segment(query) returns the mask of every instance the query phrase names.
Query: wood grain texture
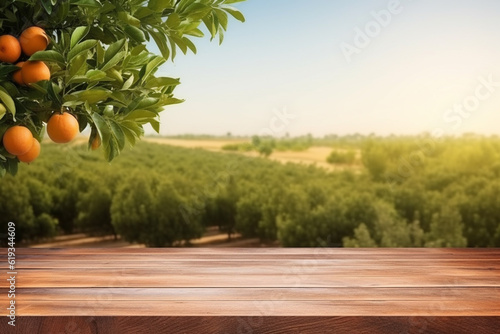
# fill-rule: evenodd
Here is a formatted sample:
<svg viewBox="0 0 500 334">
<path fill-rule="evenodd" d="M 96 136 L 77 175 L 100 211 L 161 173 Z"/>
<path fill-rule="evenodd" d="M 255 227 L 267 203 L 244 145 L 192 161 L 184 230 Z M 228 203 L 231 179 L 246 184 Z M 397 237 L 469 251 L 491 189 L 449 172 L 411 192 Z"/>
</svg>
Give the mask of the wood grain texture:
<svg viewBox="0 0 500 334">
<path fill-rule="evenodd" d="M 425 317 L 421 316 L 401 317 L 275 317 L 208 317 L 204 316 L 190 317 L 138 317 L 134 316 L 122 317 L 81 317 L 51 316 L 49 317 L 23 317 L 15 329 L 6 327 L 5 321 L 0 323 L 0 333 L 25 334 L 146 334 L 158 333 L 179 334 L 287 334 L 418 334 L 426 333 L 441 334 L 496 334 L 500 328 L 500 317 Z"/>
<path fill-rule="evenodd" d="M 265 249 L 239 249 L 173 248 L 169 249 L 18 249 L 16 255 L 16 287 L 17 327 L 7 326 L 5 307 L 0 308 L 0 333 L 164 333 L 457 333 L 500 333 L 500 249 L 335 249 L 329 248 Z M 6 279 L 0 282 L 0 300 L 4 300 L 8 292 Z M 7 272 L 6 249 L 0 251 L 1 270 Z"/>
</svg>

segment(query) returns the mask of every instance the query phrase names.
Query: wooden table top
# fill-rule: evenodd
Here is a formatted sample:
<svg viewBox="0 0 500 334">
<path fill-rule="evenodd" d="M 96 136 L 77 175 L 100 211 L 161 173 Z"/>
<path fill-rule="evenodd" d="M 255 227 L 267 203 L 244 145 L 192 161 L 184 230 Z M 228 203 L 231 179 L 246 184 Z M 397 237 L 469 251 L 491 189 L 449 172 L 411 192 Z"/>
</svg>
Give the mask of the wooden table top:
<svg viewBox="0 0 500 334">
<path fill-rule="evenodd" d="M 485 321 L 484 326 L 499 326 L 500 308 L 500 249 L 341 249 L 337 248 L 293 249 L 236 249 L 180 248 L 158 249 L 30 249 L 16 249 L 16 315 L 20 324 L 26 316 L 32 320 L 47 317 L 71 317 L 75 319 L 89 317 L 114 317 L 122 319 L 129 316 L 151 317 L 224 318 L 250 317 L 275 320 L 280 317 L 292 318 L 317 317 L 321 319 L 348 317 L 393 317 L 397 319 L 413 319 L 417 317 L 479 319 Z M 0 300 L 5 300 L 8 292 L 8 282 L 3 278 L 0 282 Z M 0 256 L 2 271 L 7 272 L 7 251 L 3 249 Z M 7 311 L 2 301 L 0 315 L 6 320 Z M 252 333 L 267 333 L 262 326 L 256 329 Z"/>
</svg>

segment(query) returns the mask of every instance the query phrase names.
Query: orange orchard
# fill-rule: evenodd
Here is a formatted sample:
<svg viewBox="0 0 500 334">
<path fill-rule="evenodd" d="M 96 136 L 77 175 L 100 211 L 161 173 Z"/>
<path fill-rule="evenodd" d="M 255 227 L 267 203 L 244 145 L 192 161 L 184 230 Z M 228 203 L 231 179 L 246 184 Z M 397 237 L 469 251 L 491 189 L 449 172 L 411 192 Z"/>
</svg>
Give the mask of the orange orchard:
<svg viewBox="0 0 500 334">
<path fill-rule="evenodd" d="M 23 31 L 19 39 L 11 35 L 4 35 L 0 36 L 0 62 L 15 63 L 20 69 L 16 71 L 12 74 L 12 80 L 17 84 L 23 86 L 38 82 L 44 80 L 50 80 L 51 75 L 49 67 L 43 61 L 23 61 L 17 62 L 23 53 L 29 57 L 39 51 L 44 51 L 49 44 L 50 40 L 44 30 L 39 27 L 33 26 Z M 16 156 L 22 162 L 29 163 L 35 160 L 39 156 L 41 148 L 40 143 L 26 126 L 15 125 L 6 130 L 1 141 L 8 153 Z M 79 132 L 79 125 L 77 119 L 72 115 L 66 112 L 60 113 L 55 112 L 50 118 L 47 123 L 47 133 L 52 140 L 57 143 L 67 143 L 74 139 Z M 92 144 L 92 149 L 97 149 L 100 145 L 100 139 Z"/>
</svg>

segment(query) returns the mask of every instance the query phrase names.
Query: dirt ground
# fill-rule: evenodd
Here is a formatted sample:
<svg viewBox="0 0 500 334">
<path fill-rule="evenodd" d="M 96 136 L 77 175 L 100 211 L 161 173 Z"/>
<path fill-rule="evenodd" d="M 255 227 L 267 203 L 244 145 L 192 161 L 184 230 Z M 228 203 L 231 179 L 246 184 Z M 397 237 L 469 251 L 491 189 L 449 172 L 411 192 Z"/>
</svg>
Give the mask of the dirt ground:
<svg viewBox="0 0 500 334">
<path fill-rule="evenodd" d="M 33 248 L 145 248 L 144 244 L 132 244 L 119 238 L 115 240 L 113 235 L 96 237 L 91 237 L 84 234 L 73 234 L 69 235 L 59 236 L 50 241 L 27 246 Z M 233 234 L 229 242 L 227 234 L 223 234 L 218 231 L 217 227 L 209 227 L 202 238 L 191 241 L 190 247 L 212 247 L 216 248 L 225 247 L 278 247 L 278 243 L 261 243 L 259 239 L 247 239 L 243 238 L 238 234 Z"/>
</svg>

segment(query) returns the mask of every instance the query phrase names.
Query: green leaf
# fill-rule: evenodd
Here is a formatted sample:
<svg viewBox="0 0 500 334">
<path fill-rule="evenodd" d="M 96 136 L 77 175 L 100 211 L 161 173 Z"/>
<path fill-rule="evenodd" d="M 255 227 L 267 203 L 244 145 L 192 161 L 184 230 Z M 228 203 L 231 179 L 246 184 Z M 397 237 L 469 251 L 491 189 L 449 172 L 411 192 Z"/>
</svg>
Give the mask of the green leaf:
<svg viewBox="0 0 500 334">
<path fill-rule="evenodd" d="M 141 83 L 147 82 L 145 81 L 148 80 L 149 76 L 153 74 L 158 68 L 161 65 L 165 62 L 165 59 L 161 57 L 157 56 L 152 59 L 149 62 L 143 69 L 144 69 L 144 73 L 141 72 L 142 77 L 141 78 Z"/>
<path fill-rule="evenodd" d="M 243 14 L 235 8 L 227 6 L 224 6 L 223 9 L 236 19 L 240 21 L 241 22 L 245 22 L 245 18 Z"/>
<path fill-rule="evenodd" d="M 30 88 L 32 88 L 42 93 L 43 94 L 47 94 L 48 88 L 48 81 L 41 81 L 34 83 L 30 84 Z"/>
<path fill-rule="evenodd" d="M 109 163 L 110 162 L 115 158 L 115 157 L 119 155 L 119 145 L 117 142 L 117 141 L 116 137 L 112 136 L 109 142 L 104 146 L 105 156 Z"/>
<path fill-rule="evenodd" d="M 78 55 L 84 52 L 88 52 L 91 48 L 95 47 L 97 43 L 97 40 L 86 40 L 76 45 L 75 46 L 74 48 L 69 51 L 67 58 L 68 61 L 70 61 Z"/>
<path fill-rule="evenodd" d="M 105 1 L 98 13 L 103 14 L 109 13 L 109 12 L 113 11 L 116 7 L 116 6 L 108 1 Z"/>
<path fill-rule="evenodd" d="M 102 6 L 98 1 L 94 0 L 71 0 L 71 4 L 73 5 L 77 5 L 83 7 L 93 7 L 98 8 Z"/>
<path fill-rule="evenodd" d="M 105 51 L 101 43 L 98 43 L 96 48 L 97 50 L 97 63 L 98 65 L 104 63 L 104 57 Z"/>
<path fill-rule="evenodd" d="M 182 39 L 174 35 L 172 35 L 171 37 L 170 35 L 171 41 L 172 41 L 180 48 L 184 55 L 185 54 L 187 53 L 187 46 Z"/>
<path fill-rule="evenodd" d="M 181 23 L 182 22 L 180 17 L 179 14 L 175 13 L 172 13 L 168 18 L 166 22 L 166 25 L 171 29 L 176 29 Z"/>
<path fill-rule="evenodd" d="M 122 90 L 126 90 L 130 88 L 132 85 L 134 81 L 134 75 L 132 74 L 124 83 L 122 89 Z"/>
<path fill-rule="evenodd" d="M 81 26 L 76 28 L 71 36 L 70 49 L 71 49 L 77 44 L 87 35 L 90 30 L 90 27 L 86 26 Z"/>
<path fill-rule="evenodd" d="M 110 120 L 109 124 L 113 134 L 117 141 L 119 150 L 121 150 L 124 148 L 125 144 L 125 135 L 122 129 L 119 124 L 114 121 L 115 120 Z"/>
<path fill-rule="evenodd" d="M 6 114 L 7 110 L 4 105 L 0 105 L 0 121 Z"/>
<path fill-rule="evenodd" d="M 175 86 L 180 84 L 180 83 L 179 79 L 172 78 L 168 77 L 160 77 L 158 78 L 154 78 L 148 81 L 145 85 L 146 88 L 155 88 L 159 87 L 162 88 L 166 86 Z"/>
<path fill-rule="evenodd" d="M 169 98 L 165 98 L 161 101 L 163 106 L 175 104 L 179 104 L 184 102 L 184 100 L 171 97 L 167 97 Z"/>
<path fill-rule="evenodd" d="M 212 39 L 216 36 L 218 27 L 215 24 L 215 20 L 214 22 L 215 15 L 214 17 L 213 15 L 209 17 L 207 16 L 202 19 L 203 22 L 210 33 L 211 35 L 211 39 Z"/>
<path fill-rule="evenodd" d="M 154 130 L 159 134 L 160 132 L 160 122 L 156 120 L 152 120 L 149 122 Z"/>
<path fill-rule="evenodd" d="M 61 90 L 59 86 L 54 83 L 50 82 L 48 85 L 48 87 L 47 91 L 50 98 L 52 102 L 56 102 L 57 103 L 56 107 L 60 107 L 58 106 L 62 104 L 60 93 Z"/>
<path fill-rule="evenodd" d="M 82 54 L 78 56 L 73 58 L 69 63 L 69 68 L 68 73 L 70 78 L 76 75 L 83 75 L 87 70 L 87 66 L 86 62 L 87 58 L 86 55 Z"/>
<path fill-rule="evenodd" d="M 153 29 L 149 30 L 148 31 L 153 38 L 164 58 L 167 59 L 170 57 L 170 51 L 167 45 L 167 43 L 166 34 L 154 31 Z"/>
<path fill-rule="evenodd" d="M 58 63 L 63 67 L 67 66 L 64 58 L 61 54 L 56 51 L 52 50 L 47 50 L 49 51 L 39 51 L 35 53 L 31 56 L 29 60 L 32 61 L 36 61 L 53 62 Z"/>
<path fill-rule="evenodd" d="M 133 131 L 126 127 L 121 124 L 120 125 L 124 134 L 126 138 L 132 146 L 135 145 L 138 137 L 137 136 Z"/>
<path fill-rule="evenodd" d="M 18 170 L 18 166 L 19 162 L 17 158 L 15 159 L 7 159 L 6 164 L 6 172 L 14 176 L 17 174 Z"/>
<path fill-rule="evenodd" d="M 146 97 L 141 100 L 135 103 L 135 107 L 134 105 L 131 105 L 131 110 L 148 108 L 149 107 L 156 105 L 160 100 L 157 98 L 150 97 Z"/>
<path fill-rule="evenodd" d="M 186 37 L 182 37 L 183 42 L 184 42 L 191 51 L 195 54 L 197 53 L 197 51 L 196 47 L 193 42 Z"/>
<path fill-rule="evenodd" d="M 120 21 L 130 24 L 137 27 L 140 27 L 141 23 L 141 21 L 128 13 L 124 11 L 120 11 L 122 12 L 118 12 L 117 16 Z"/>
<path fill-rule="evenodd" d="M 134 15 L 137 19 L 141 20 L 148 17 L 153 15 L 157 13 L 159 11 L 157 10 L 152 10 L 149 8 L 144 7 L 140 7 L 135 11 Z M 152 3 L 152 1 L 150 0 L 149 3 Z"/>
<path fill-rule="evenodd" d="M 43 7 L 49 16 L 50 15 L 52 14 L 52 4 L 50 0 L 42 0 L 40 1 Z"/>
<path fill-rule="evenodd" d="M 0 78 L 5 79 L 3 80 L 8 80 L 8 76 L 9 74 L 18 70 L 20 68 L 14 65 L 9 65 L 1 63 L 0 66 Z"/>
<path fill-rule="evenodd" d="M 194 3 L 187 7 L 183 14 L 188 16 L 187 17 L 191 20 L 193 21 L 197 21 L 201 20 L 208 15 L 209 15 L 212 9 L 211 7 L 201 3 Z"/>
<path fill-rule="evenodd" d="M 137 137 L 138 138 L 139 138 L 144 135 L 144 131 L 142 127 L 138 124 L 132 121 L 122 121 L 121 124 L 121 126 L 126 128 L 133 132 Z"/>
<path fill-rule="evenodd" d="M 197 29 L 193 29 L 185 32 L 185 34 L 190 35 L 196 37 L 204 37 L 204 33 L 200 30 L 196 28 Z"/>
<path fill-rule="evenodd" d="M 130 38 L 139 43 L 142 43 L 146 41 L 146 39 L 143 31 L 140 29 L 134 26 L 130 25 L 126 25 L 124 29 L 125 32 Z"/>
<path fill-rule="evenodd" d="M 123 60 L 124 57 L 126 53 L 125 51 L 120 51 L 112 58 L 108 61 L 102 64 L 101 69 L 102 71 L 106 71 L 112 68 L 122 60 Z"/>
<path fill-rule="evenodd" d="M 92 113 L 92 119 L 99 135 L 100 136 L 102 145 L 104 149 L 105 155 L 108 161 L 111 161 L 118 153 L 118 146 L 116 143 L 116 139 L 113 138 L 110 127 L 107 121 L 101 115 L 97 113 Z"/>
<path fill-rule="evenodd" d="M 74 100 L 87 102 L 91 104 L 94 104 L 98 102 L 104 101 L 110 96 L 112 92 L 108 90 L 104 89 L 100 89 L 96 88 L 97 89 L 92 89 L 88 90 L 80 91 L 65 96 L 67 102 L 68 101 L 74 101 Z"/>
<path fill-rule="evenodd" d="M 125 51 L 120 51 L 124 48 L 126 40 L 122 39 L 110 45 L 106 51 L 105 50 L 104 61 L 100 69 L 103 71 L 106 71 L 116 65 L 119 61 L 123 59 L 125 55 Z"/>
<path fill-rule="evenodd" d="M 104 64 L 105 63 L 111 60 L 116 54 L 122 50 L 125 45 L 126 40 L 125 39 L 121 39 L 116 42 L 110 45 L 105 52 L 104 60 Z"/>
<path fill-rule="evenodd" d="M 173 8 L 172 3 L 173 5 L 173 1 L 171 0 L 149 0 L 148 4 L 148 8 L 149 8 L 154 11 L 162 11 L 167 8 Z"/>
<path fill-rule="evenodd" d="M 214 9 L 215 14 L 219 20 L 219 22 L 224 30 L 227 30 L 228 23 L 228 19 L 227 14 L 223 11 L 219 9 Z"/>
<path fill-rule="evenodd" d="M 106 77 L 106 72 L 99 70 L 89 70 L 85 75 L 88 80 L 93 81 L 98 81 Z"/>
<path fill-rule="evenodd" d="M 16 113 L 16 107 L 13 99 L 3 87 L 0 87 L 0 99 L 4 105 L 7 111 L 9 111 L 14 117 Z"/>
<path fill-rule="evenodd" d="M 127 120 L 131 120 L 138 121 L 136 120 L 155 118 L 158 116 L 157 114 L 151 111 L 146 110 L 142 109 L 137 109 L 128 114 L 124 119 Z"/>
<path fill-rule="evenodd" d="M 64 107 L 74 108 L 80 105 L 84 104 L 84 101 L 79 101 L 73 100 L 75 101 L 67 101 L 62 104 L 63 108 Z"/>
<path fill-rule="evenodd" d="M 224 30 L 219 30 L 219 44 L 220 46 L 223 42 L 224 38 Z"/>
</svg>

